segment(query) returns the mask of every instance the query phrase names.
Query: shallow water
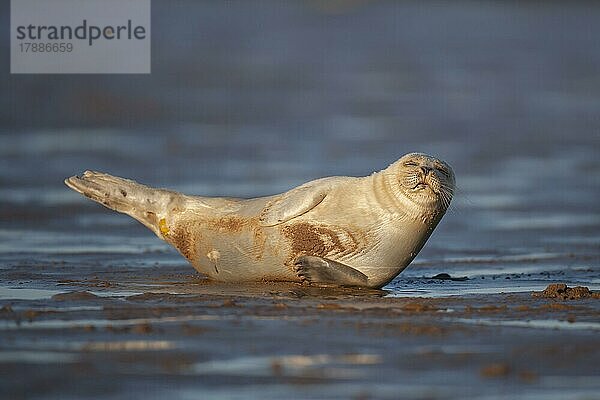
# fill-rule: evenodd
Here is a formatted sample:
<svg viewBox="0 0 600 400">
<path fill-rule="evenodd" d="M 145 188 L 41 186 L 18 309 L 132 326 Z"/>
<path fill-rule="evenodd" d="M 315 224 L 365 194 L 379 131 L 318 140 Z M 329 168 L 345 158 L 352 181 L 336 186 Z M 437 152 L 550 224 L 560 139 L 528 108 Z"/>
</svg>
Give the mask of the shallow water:
<svg viewBox="0 0 600 400">
<path fill-rule="evenodd" d="M 14 333 L 0 336 L 0 370 L 11 374 L 11 383 L 0 378 L 0 387 L 17 396 L 45 398 L 49 381 L 56 385 L 50 396 L 129 398 L 132 392 L 151 398 L 231 398 L 332 397 L 509 399 L 592 398 L 598 393 L 597 314 L 596 303 L 540 314 L 458 315 L 466 302 L 476 307 L 491 299 L 501 304 L 514 296 L 528 306 L 531 293 L 558 281 L 600 291 L 600 51 L 598 47 L 600 8 L 592 4 L 446 3 L 351 2 L 338 8 L 319 2 L 274 2 L 260 8 L 238 2 L 153 2 L 153 73 L 149 76 L 9 76 L 7 63 L 0 63 L 0 303 L 0 330 Z M 379 294 L 362 293 L 352 301 L 359 305 L 373 296 L 384 304 L 414 297 L 454 302 L 426 321 L 477 330 L 430 337 L 349 332 L 345 324 L 363 319 L 355 313 L 338 319 L 336 312 L 307 317 L 293 311 L 268 317 L 259 315 L 264 305 L 251 302 L 270 293 L 300 293 L 290 305 L 310 299 L 346 299 L 349 294 L 302 292 L 307 289 L 207 286 L 183 258 L 135 221 L 99 206 L 64 187 L 62 179 L 89 168 L 192 194 L 251 197 L 281 192 L 309 180 L 330 175 L 367 175 L 411 151 L 428 152 L 453 165 L 459 186 L 451 208 L 414 262 Z M 505 377 L 488 379 L 479 375 L 480 363 L 511 362 L 524 352 L 521 342 L 539 350 Z M 251 299 L 247 316 L 237 309 L 215 311 L 193 296 L 217 295 Z M 190 338 L 172 326 L 203 323 L 218 333 Z M 186 304 L 176 315 L 153 315 L 148 309 L 162 302 L 173 308 Z M 156 327 L 148 341 L 126 331 L 142 323 Z M 57 300 L 53 296 L 85 289 L 97 298 Z M 381 363 L 354 365 L 342 357 L 349 352 Z M 418 359 L 412 349 L 433 348 L 440 358 Z M 574 369 L 562 368 L 550 354 L 578 361 Z M 466 363 L 447 348 L 467 348 L 472 357 Z M 134 298 L 150 292 L 178 295 L 160 300 Z M 532 384 L 518 374 L 534 370 L 539 378 Z M 460 281 L 431 279 L 441 273 L 468 279 Z M 395 315 L 377 320 L 378 325 L 397 320 Z M 79 389 L 64 379 L 79 376 Z M 164 369 L 145 358 L 156 355 Z M 7 10 L 1 8 L 0 17 L 7 27 Z M 332 324 L 309 325 L 322 318 Z M 271 372 L 270 378 L 247 375 Z M 306 360 L 300 368 L 290 360 Z M 135 350 L 137 359 L 122 355 Z M 23 379 L 34 376 L 31 387 Z"/>
</svg>

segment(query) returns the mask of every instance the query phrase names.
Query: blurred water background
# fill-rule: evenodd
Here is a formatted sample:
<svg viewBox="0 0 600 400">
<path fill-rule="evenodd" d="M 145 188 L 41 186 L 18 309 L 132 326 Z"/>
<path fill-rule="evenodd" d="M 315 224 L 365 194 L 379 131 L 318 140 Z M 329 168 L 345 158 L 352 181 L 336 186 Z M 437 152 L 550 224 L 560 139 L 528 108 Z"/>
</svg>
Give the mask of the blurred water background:
<svg viewBox="0 0 600 400">
<path fill-rule="evenodd" d="M 0 165 L 0 268 L 6 273 L 16 265 L 36 265 L 59 262 L 119 269 L 126 265 L 141 269 L 161 262 L 184 265 L 182 258 L 135 221 L 108 211 L 68 190 L 61 180 L 89 168 L 192 194 L 252 197 L 284 191 L 305 181 L 328 175 L 364 175 L 383 168 L 407 152 L 424 151 L 444 159 L 454 167 L 459 188 L 453 206 L 414 263 L 387 288 L 394 295 L 438 295 L 532 290 L 558 280 L 599 289 L 600 281 L 600 7 L 594 2 L 403 2 L 359 1 L 231 2 L 198 1 L 152 2 L 152 71 L 151 75 L 9 75 L 8 40 L 0 43 Z M 52 289 L 56 281 L 7 279 L 3 286 Z M 472 278 L 464 282 L 438 285 L 422 278 L 441 272 Z M 8 1 L 0 7 L 0 24 L 4 33 L 9 27 Z"/>
</svg>

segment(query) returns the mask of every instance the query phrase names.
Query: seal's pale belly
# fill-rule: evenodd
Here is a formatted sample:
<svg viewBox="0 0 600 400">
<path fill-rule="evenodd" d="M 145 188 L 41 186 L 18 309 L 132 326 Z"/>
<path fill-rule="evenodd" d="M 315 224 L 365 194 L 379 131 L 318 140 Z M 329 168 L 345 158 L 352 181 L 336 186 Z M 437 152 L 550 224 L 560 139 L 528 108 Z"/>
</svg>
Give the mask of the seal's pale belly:
<svg viewBox="0 0 600 400">
<path fill-rule="evenodd" d="M 284 276 L 288 280 L 298 280 L 297 276 L 290 270 L 284 266 L 284 261 L 289 253 L 283 246 L 273 246 L 272 243 L 277 233 L 277 229 L 259 226 L 257 218 L 242 217 L 235 215 L 224 215 L 211 217 L 192 215 L 185 213 L 172 223 L 173 229 L 164 235 L 166 240 L 179 250 L 181 254 L 189 260 L 196 270 L 212 278 L 223 281 L 258 280 L 280 280 L 277 276 Z"/>
<path fill-rule="evenodd" d="M 164 231 L 163 236 L 187 258 L 198 271 L 212 278 L 225 281 L 256 280 L 300 281 L 293 267 L 293 261 L 300 255 L 313 255 L 339 260 L 350 260 L 368 247 L 367 239 L 360 230 L 349 227 L 333 226 L 314 222 L 307 218 L 295 220 L 280 226 L 268 227 L 262 226 L 256 217 L 241 217 L 237 215 L 224 215 L 209 217 L 187 213 L 182 215 L 171 223 L 169 229 Z"/>
<path fill-rule="evenodd" d="M 362 216 L 372 222 L 373 227 L 394 223 L 398 225 L 396 239 L 389 234 L 384 238 L 377 237 L 374 229 L 359 228 L 340 217 L 322 218 L 317 222 L 310 213 L 279 226 L 263 227 L 257 217 L 241 217 L 235 214 L 206 217 L 191 213 L 185 214 L 172 223 L 173 229 L 163 233 L 165 238 L 187 258 L 196 270 L 214 279 L 222 281 L 300 281 L 294 267 L 294 260 L 303 255 L 318 256 L 351 265 L 374 281 L 382 284 L 388 282 L 410 263 L 424 242 L 423 232 L 419 232 L 413 227 L 404 229 L 414 236 L 401 235 L 404 231 L 401 226 L 408 221 L 381 221 L 375 214 Z"/>
</svg>

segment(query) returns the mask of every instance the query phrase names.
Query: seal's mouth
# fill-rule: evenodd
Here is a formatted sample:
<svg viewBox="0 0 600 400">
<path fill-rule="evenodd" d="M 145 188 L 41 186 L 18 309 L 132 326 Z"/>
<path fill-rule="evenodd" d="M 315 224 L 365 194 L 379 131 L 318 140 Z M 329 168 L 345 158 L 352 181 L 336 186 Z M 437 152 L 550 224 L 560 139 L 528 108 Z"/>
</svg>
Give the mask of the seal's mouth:
<svg viewBox="0 0 600 400">
<path fill-rule="evenodd" d="M 422 168 L 413 175 L 413 185 L 409 187 L 412 192 L 423 192 L 429 196 L 433 195 L 437 196 L 439 191 L 439 179 L 433 171 L 422 167 Z"/>
<path fill-rule="evenodd" d="M 411 188 L 414 190 L 424 189 L 429 187 L 429 184 L 425 182 L 420 182 Z"/>
<path fill-rule="evenodd" d="M 421 196 L 425 196 L 431 199 L 438 199 L 440 195 L 439 188 L 434 179 L 427 175 L 421 175 L 414 180 L 416 180 L 412 185 L 407 188 L 413 195 Z"/>
</svg>

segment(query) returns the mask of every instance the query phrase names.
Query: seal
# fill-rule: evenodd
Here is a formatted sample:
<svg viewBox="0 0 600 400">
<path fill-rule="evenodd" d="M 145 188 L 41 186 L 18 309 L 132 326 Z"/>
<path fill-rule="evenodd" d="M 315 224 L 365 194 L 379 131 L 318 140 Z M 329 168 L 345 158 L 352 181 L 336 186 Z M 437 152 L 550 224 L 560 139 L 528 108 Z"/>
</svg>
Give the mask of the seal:
<svg viewBox="0 0 600 400">
<path fill-rule="evenodd" d="M 314 180 L 278 195 L 249 199 L 191 196 L 163 189 L 156 189 L 125 179 L 98 172 L 87 171 L 81 176 L 70 177 L 64 181 L 72 189 L 111 209 L 127 214 L 144 224 L 160 238 L 174 246 L 198 271 L 215 280 L 232 282 L 255 281 L 286 281 L 305 282 L 323 285 L 382 287 L 404 270 L 419 252 L 447 210 L 453 196 L 455 181 L 453 170 L 447 163 L 423 153 L 409 153 L 382 171 L 363 177 L 331 177 Z"/>
</svg>

